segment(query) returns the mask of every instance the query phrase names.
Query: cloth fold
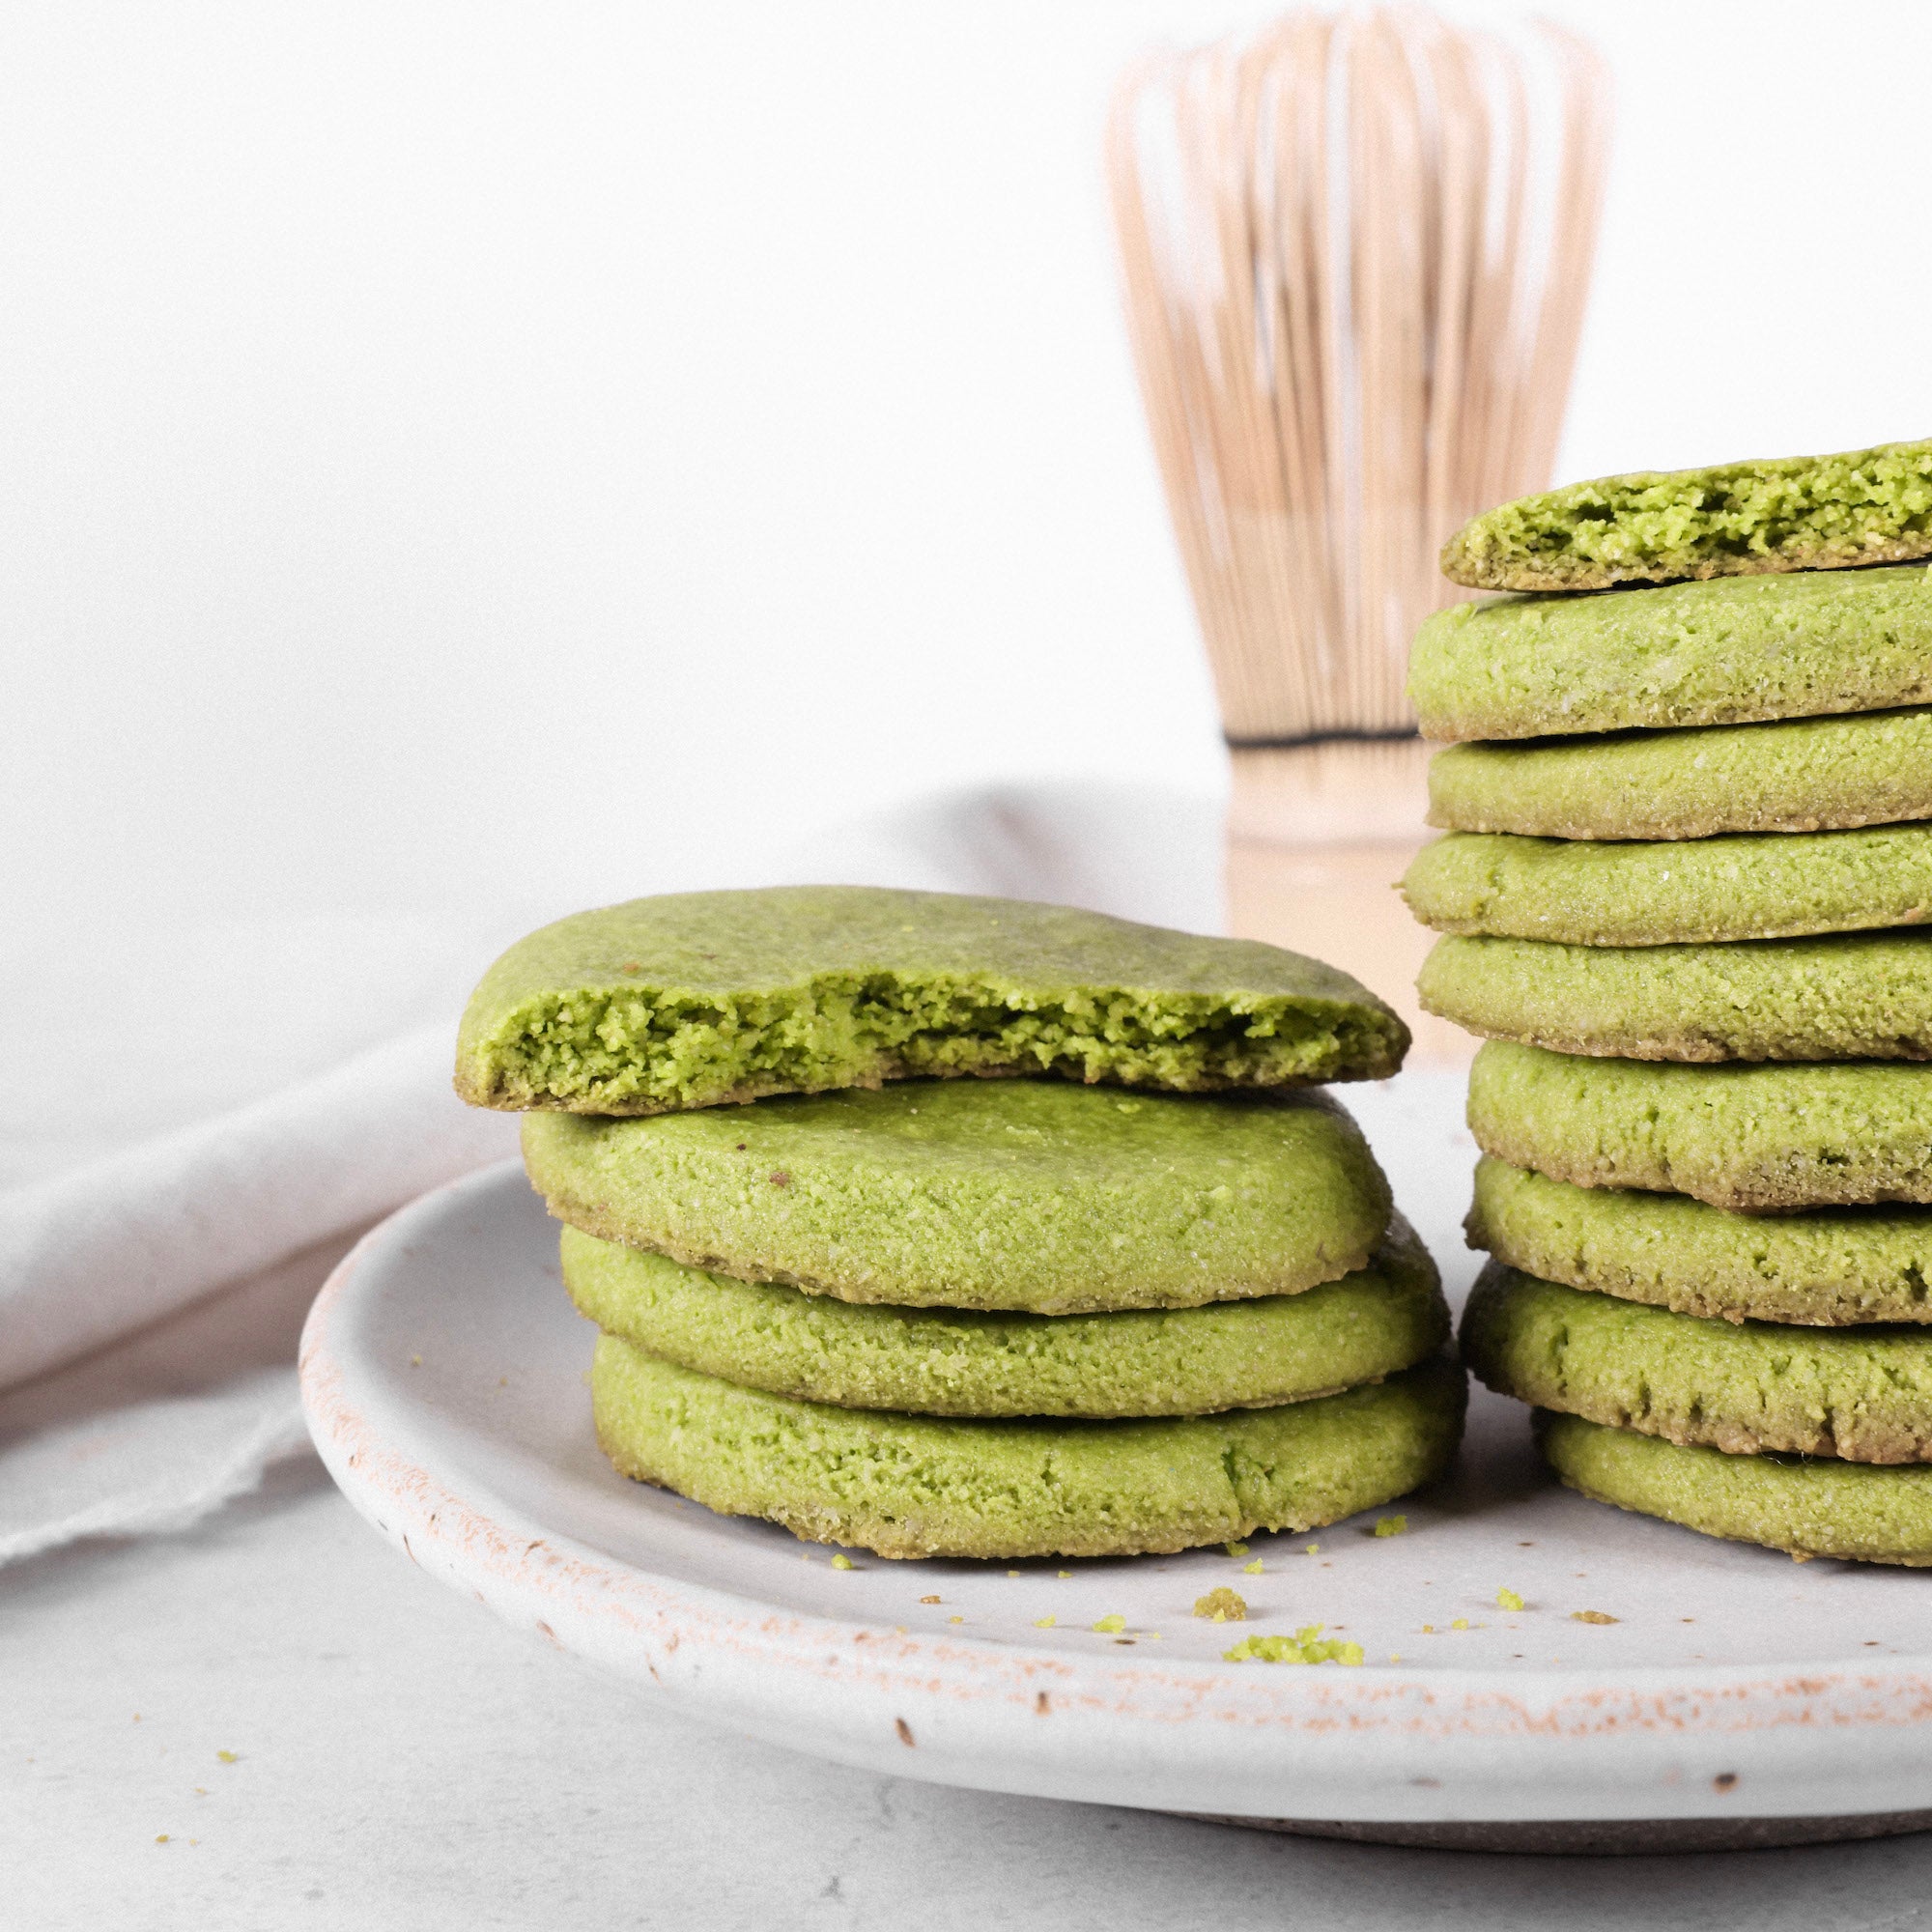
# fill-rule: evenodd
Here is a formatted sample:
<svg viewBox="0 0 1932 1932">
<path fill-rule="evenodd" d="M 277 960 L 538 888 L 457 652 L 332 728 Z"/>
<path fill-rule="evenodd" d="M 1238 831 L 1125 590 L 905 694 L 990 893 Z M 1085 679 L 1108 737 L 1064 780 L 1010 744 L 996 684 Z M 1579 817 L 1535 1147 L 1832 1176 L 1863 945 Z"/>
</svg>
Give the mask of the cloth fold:
<svg viewBox="0 0 1932 1932">
<path fill-rule="evenodd" d="M 516 1151 L 515 1122 L 466 1108 L 449 1088 L 453 1027 L 423 1028 L 280 1094 L 0 1197 L 0 1388 L 42 1375 L 333 1235 L 362 1226 L 425 1190 Z"/>
<path fill-rule="evenodd" d="M 137 1403 L 43 1431 L 0 1458 L 0 1565 L 88 1536 L 151 1534 L 186 1528 L 255 1485 L 268 1465 L 307 1446 L 294 1369 L 273 1367 L 236 1378 L 213 1394 Z"/>
</svg>

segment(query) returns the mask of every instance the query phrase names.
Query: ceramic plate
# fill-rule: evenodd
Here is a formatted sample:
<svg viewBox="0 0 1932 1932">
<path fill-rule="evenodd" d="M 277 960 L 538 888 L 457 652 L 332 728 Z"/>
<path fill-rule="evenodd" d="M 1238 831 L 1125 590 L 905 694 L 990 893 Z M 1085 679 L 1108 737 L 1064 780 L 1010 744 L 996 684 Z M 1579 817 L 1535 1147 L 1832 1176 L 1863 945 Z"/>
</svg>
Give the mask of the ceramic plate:
<svg viewBox="0 0 1932 1932">
<path fill-rule="evenodd" d="M 951 1783 L 1410 1841 L 1595 1846 L 1776 1841 L 1917 1828 L 1932 1808 L 1932 1574 L 1785 1558 L 1589 1504 L 1550 1484 L 1530 1449 L 1524 1410 L 1478 1391 L 1460 1474 L 1401 1505 L 1406 1532 L 1377 1537 L 1372 1515 L 1301 1536 L 1257 1536 L 1247 1553 L 1008 1564 L 849 1559 L 760 1521 L 729 1519 L 617 1477 L 595 1447 L 584 1382 L 594 1336 L 561 1291 L 553 1224 L 514 1165 L 485 1171 L 412 1204 L 369 1234 L 318 1298 L 303 1343 L 303 1399 L 320 1453 L 357 1511 L 421 1567 L 519 1627 L 700 1717 L 847 1764 Z M 1356 1103 L 1406 1205 L 1461 1287 L 1471 1273 L 1454 1230 L 1470 1164 L 1455 1120 L 1458 1084 L 1406 1077 Z M 1313 1624 L 1362 1643 L 1363 1667 L 1223 1662 L 1236 1636 Z M 1218 1584 L 1235 1585 L 1251 1606 L 1246 1627 L 1196 1620 L 1194 1601 Z"/>
</svg>

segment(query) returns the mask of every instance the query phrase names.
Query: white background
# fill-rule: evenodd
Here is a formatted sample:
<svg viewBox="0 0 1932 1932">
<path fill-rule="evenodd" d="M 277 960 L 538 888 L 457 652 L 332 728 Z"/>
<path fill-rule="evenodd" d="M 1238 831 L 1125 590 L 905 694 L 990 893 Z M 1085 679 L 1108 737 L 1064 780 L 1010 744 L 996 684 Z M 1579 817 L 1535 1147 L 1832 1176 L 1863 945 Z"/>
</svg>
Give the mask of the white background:
<svg viewBox="0 0 1932 1932">
<path fill-rule="evenodd" d="M 1163 0 L 896 6 L 13 3 L 0 7 L 0 902 L 15 934 L 107 917 L 117 956 L 158 918 L 370 914 L 535 896 L 558 906 L 739 875 L 764 845 L 933 786 L 989 776 L 1129 775 L 1208 790 L 1221 779 L 1214 711 L 1144 439 L 1120 320 L 1095 148 L 1109 81 L 1150 41 L 1209 36 L 1258 10 Z M 1622 118 L 1605 236 L 1561 474 L 1833 446 L 1932 433 L 1922 151 L 1932 10 L 1915 5 L 1631 4 L 1553 7 L 1599 37 L 1618 69 Z"/>
</svg>

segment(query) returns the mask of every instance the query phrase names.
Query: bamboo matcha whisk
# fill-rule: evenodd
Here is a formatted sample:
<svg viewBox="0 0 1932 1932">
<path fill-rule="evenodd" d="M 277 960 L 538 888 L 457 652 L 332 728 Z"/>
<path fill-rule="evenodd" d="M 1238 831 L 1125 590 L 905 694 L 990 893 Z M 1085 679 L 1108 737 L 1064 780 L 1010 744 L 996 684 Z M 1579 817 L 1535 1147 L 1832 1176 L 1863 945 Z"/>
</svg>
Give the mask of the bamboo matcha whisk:
<svg viewBox="0 0 1932 1932">
<path fill-rule="evenodd" d="M 1122 79 L 1109 122 L 1107 158 L 1133 347 L 1156 451 L 1210 661 L 1236 773 L 1230 817 L 1231 895 L 1236 928 L 1323 951 L 1394 997 L 1390 967 L 1421 944 L 1388 886 L 1422 835 L 1424 754 L 1403 689 L 1409 639 L 1425 614 L 1458 593 L 1437 572 L 1439 547 L 1468 515 L 1548 483 L 1577 342 L 1594 246 L 1607 138 L 1607 74 L 1586 43 L 1547 24 L 1520 43 L 1457 30 L 1417 8 L 1326 15 L 1299 11 L 1250 36 L 1146 61 Z"/>
</svg>

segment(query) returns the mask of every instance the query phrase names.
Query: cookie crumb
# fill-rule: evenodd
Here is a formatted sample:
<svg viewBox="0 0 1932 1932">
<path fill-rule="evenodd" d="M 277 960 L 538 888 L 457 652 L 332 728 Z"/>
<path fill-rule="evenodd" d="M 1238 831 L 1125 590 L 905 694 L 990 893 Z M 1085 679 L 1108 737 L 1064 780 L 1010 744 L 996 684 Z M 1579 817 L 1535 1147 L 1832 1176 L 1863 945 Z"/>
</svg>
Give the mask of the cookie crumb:
<svg viewBox="0 0 1932 1932">
<path fill-rule="evenodd" d="M 1408 1527 L 1406 1516 L 1402 1514 L 1378 1518 L 1371 1534 L 1378 1538 L 1391 1537 L 1406 1533 Z"/>
<path fill-rule="evenodd" d="M 1468 1621 L 1465 1617 L 1453 1620 L 1450 1627 L 1452 1631 L 1466 1631 L 1469 1627 Z"/>
<path fill-rule="evenodd" d="M 1099 1634 L 1118 1634 L 1125 1630 L 1125 1619 L 1122 1614 L 1111 1613 L 1096 1620 L 1092 1627 L 1093 1631 Z"/>
<path fill-rule="evenodd" d="M 1044 1629 L 1054 1628 L 1057 1624 L 1057 1617 L 1050 1614 L 1035 1621 L 1034 1627 Z"/>
<path fill-rule="evenodd" d="M 1218 1622 L 1246 1620 L 1247 1604 L 1236 1591 L 1222 1585 L 1196 1600 L 1193 1610 L 1194 1616 Z"/>
<path fill-rule="evenodd" d="M 831 1558 L 831 1569 L 842 1571 L 851 1571 L 854 1567 L 850 1558 L 840 1551 Z"/>
<path fill-rule="evenodd" d="M 1249 1554 L 1250 1547 L 1246 1542 L 1231 1542 L 1224 1545 L 1225 1551 L 1229 1557 L 1237 1559 Z"/>
<path fill-rule="evenodd" d="M 1617 1617 L 1601 1611 L 1584 1609 L 1572 1612 L 1572 1620 L 1593 1625 L 1612 1625 L 1620 1621 Z"/>
<path fill-rule="evenodd" d="M 229 1749 L 218 1749 L 215 1753 L 217 1760 L 225 1764 L 233 1764 L 239 1762 L 239 1754 Z"/>
<path fill-rule="evenodd" d="M 1509 1611 L 1521 1611 L 1525 1608 L 1524 1601 L 1519 1593 L 1507 1587 L 1502 1587 L 1497 1591 L 1496 1602 L 1499 1607 Z"/>
<path fill-rule="evenodd" d="M 1261 1559 L 1257 1558 L 1243 1566 L 1243 1574 L 1258 1576 L 1264 1574 L 1264 1565 Z"/>
<path fill-rule="evenodd" d="M 1254 1661 L 1294 1664 L 1316 1664 L 1328 1662 L 1358 1667 L 1365 1661 L 1361 1644 L 1350 1640 L 1324 1639 L 1321 1636 L 1321 1625 L 1299 1629 L 1293 1637 L 1278 1635 L 1257 1635 L 1246 1637 L 1222 1656 L 1225 1662 Z"/>
<path fill-rule="evenodd" d="M 918 1600 L 923 1605 L 938 1605 L 942 1603 L 942 1598 L 937 1595 L 926 1595 Z"/>
</svg>

